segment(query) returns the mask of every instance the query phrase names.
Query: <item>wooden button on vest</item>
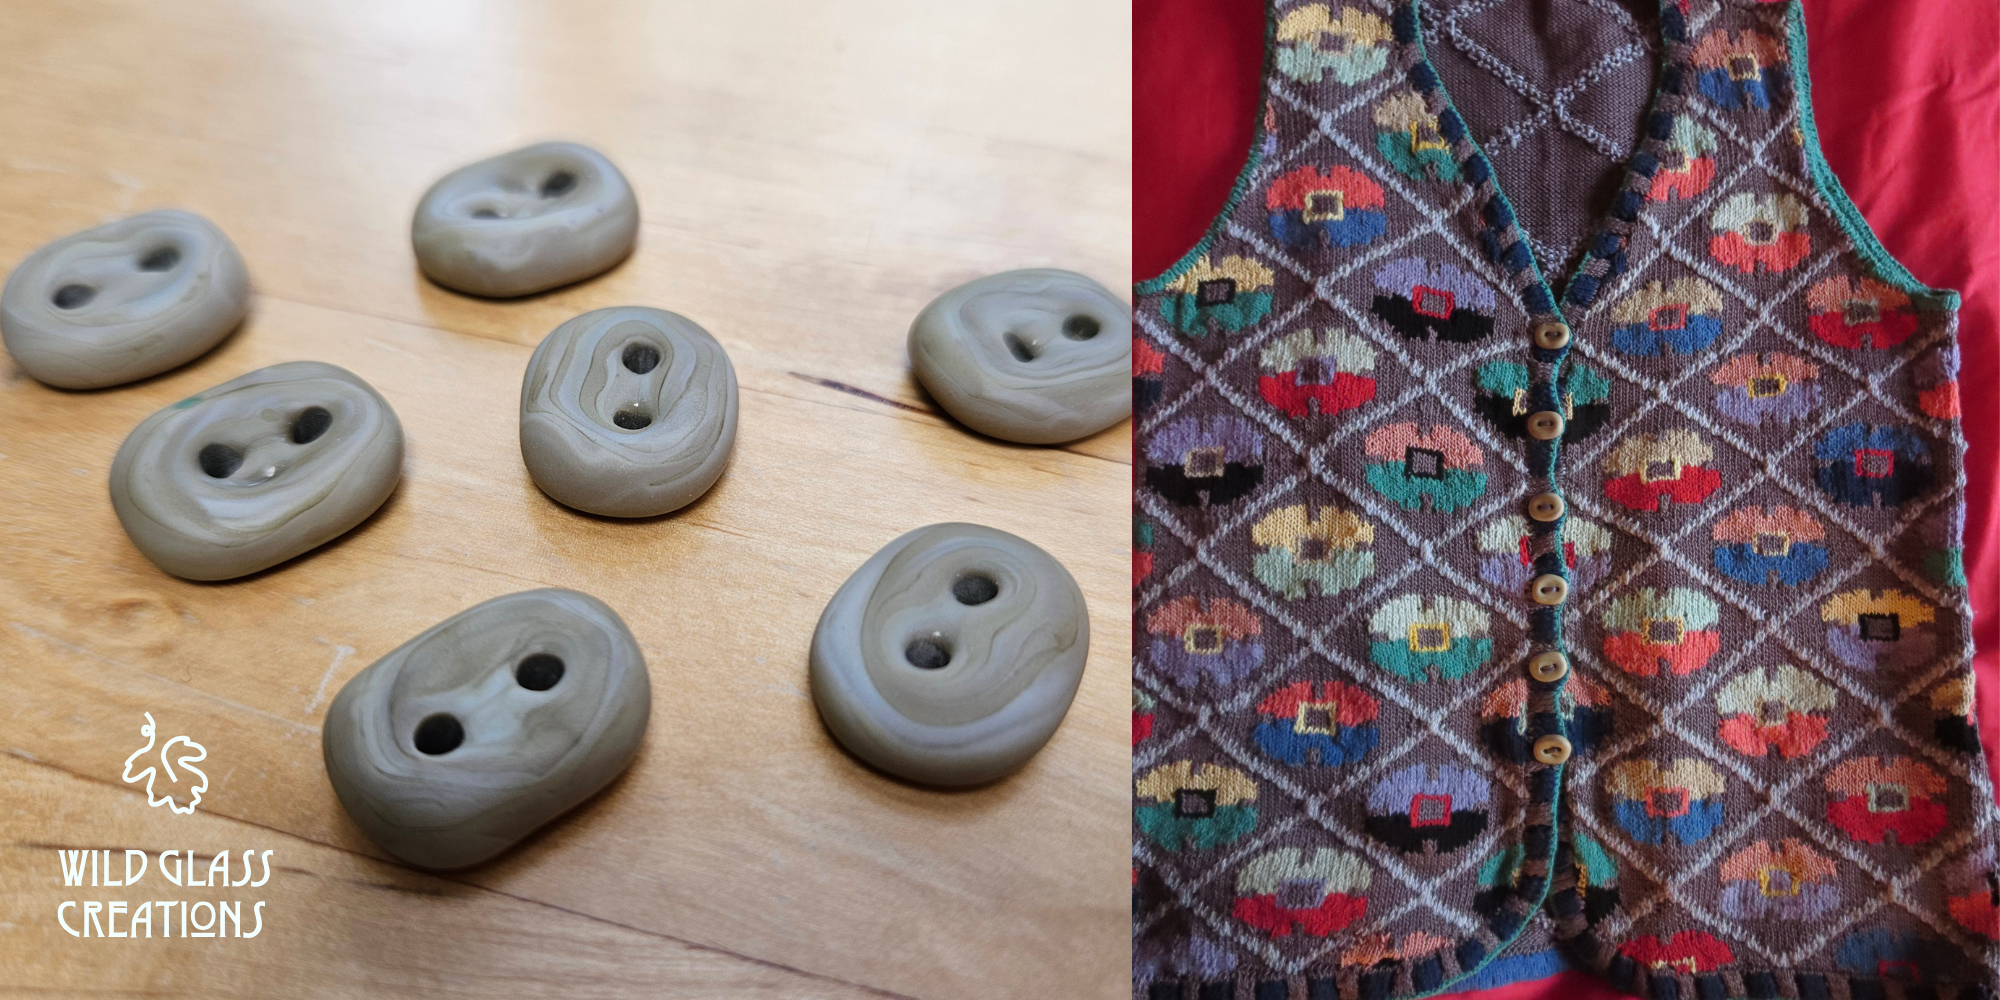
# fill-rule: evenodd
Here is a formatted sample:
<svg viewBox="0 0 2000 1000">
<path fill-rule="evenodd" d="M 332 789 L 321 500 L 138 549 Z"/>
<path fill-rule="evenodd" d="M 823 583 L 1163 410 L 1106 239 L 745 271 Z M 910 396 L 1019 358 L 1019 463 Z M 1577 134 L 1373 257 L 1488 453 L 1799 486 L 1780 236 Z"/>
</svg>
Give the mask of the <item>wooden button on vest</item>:
<svg viewBox="0 0 2000 1000">
<path fill-rule="evenodd" d="M 1560 652 L 1551 651 L 1538 654 L 1530 659 L 1528 669 L 1530 674 L 1535 680 L 1547 683 L 1555 682 L 1566 676 L 1570 668 L 1566 655 Z"/>
<path fill-rule="evenodd" d="M 1552 574 L 1538 576 L 1533 582 L 1532 587 L 1533 599 L 1539 604 L 1550 606 L 1560 605 L 1567 599 L 1568 583 L 1563 577 Z"/>
<path fill-rule="evenodd" d="M 1561 415 L 1554 411 L 1539 411 L 1528 418 L 1528 429 L 1531 436 L 1538 440 L 1547 441 L 1553 440 L 1561 436 L 1564 430 L 1564 421 Z"/>
<path fill-rule="evenodd" d="M 272 365 L 221 384 L 165 408 L 142 421 L 121 444 L 111 467 L 109 490 L 115 514 L 139 551 L 166 572 L 192 580 L 224 580 L 246 575 L 295 557 L 349 531 L 381 506 L 399 481 L 404 448 L 402 428 L 388 402 L 363 380 L 338 366 L 301 360 Z"/>
<path fill-rule="evenodd" d="M 1534 745 L 1534 755 L 1537 760 L 1547 765 L 1559 765 L 1564 763 L 1572 756 L 1572 745 L 1565 737 L 1558 735 L 1547 735 L 1538 739 Z"/>
<path fill-rule="evenodd" d="M 637 752 L 650 716 L 650 682 L 641 650 L 620 616 L 598 599 L 572 590 L 542 589 L 496 597 L 437 623 L 351 678 L 334 699 L 322 730 L 323 756 L 330 782 L 347 813 L 369 838 L 392 855 L 424 868 L 457 869 L 485 861 L 600 790 L 628 766 Z"/>
<path fill-rule="evenodd" d="M 1544 493 L 1536 496 L 1530 500 L 1528 508 L 1530 516 L 1538 522 L 1552 522 L 1558 520 L 1563 514 L 1566 508 L 1565 502 L 1560 495 L 1553 493 Z"/>
<path fill-rule="evenodd" d="M 829 729 L 848 750 L 884 771 L 931 785 L 968 785 L 995 779 L 1022 767 L 1057 730 L 1078 688 L 1090 641 L 1087 611 L 1082 593 L 1066 569 L 1040 547 L 1008 533 L 970 523 L 943 523 L 909 531 L 872 556 L 837 591 L 819 619 L 809 652 L 812 698 Z"/>
<path fill-rule="evenodd" d="M 1539 347 L 1550 350 L 1558 350 L 1567 346 L 1571 338 L 1571 330 L 1566 324 L 1557 322 L 1539 324 L 1533 331 L 1533 341 Z"/>
</svg>

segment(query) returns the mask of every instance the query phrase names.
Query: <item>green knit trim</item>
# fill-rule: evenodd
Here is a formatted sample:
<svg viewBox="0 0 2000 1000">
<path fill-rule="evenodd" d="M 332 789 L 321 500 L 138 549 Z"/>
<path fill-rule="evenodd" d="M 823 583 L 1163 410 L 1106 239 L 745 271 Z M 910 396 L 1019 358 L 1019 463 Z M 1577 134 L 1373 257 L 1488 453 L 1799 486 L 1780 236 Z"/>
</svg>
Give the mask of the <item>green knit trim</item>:
<svg viewBox="0 0 2000 1000">
<path fill-rule="evenodd" d="M 1135 295 L 1146 295 L 1161 291 L 1185 274 L 1201 257 L 1207 254 L 1251 187 L 1253 176 L 1260 166 L 1266 134 L 1265 125 L 1270 99 L 1269 82 L 1276 54 L 1275 35 L 1277 20 L 1276 4 L 1267 4 L 1263 62 L 1259 78 L 1259 96 L 1251 145 L 1244 165 L 1235 181 L 1225 204 L 1199 241 L 1166 271 L 1156 277 L 1134 283 Z"/>
<path fill-rule="evenodd" d="M 1825 202 L 1860 257 L 1875 271 L 1876 275 L 1910 296 L 1913 304 L 1922 309 L 1949 311 L 1958 309 L 1961 301 L 1957 291 L 1933 288 L 1922 283 L 1883 246 L 1824 158 L 1812 106 L 1806 31 L 1800 0 L 1790 0 L 1787 10 L 1788 55 L 1792 85 L 1798 109 L 1808 173 L 1821 199 Z"/>
</svg>

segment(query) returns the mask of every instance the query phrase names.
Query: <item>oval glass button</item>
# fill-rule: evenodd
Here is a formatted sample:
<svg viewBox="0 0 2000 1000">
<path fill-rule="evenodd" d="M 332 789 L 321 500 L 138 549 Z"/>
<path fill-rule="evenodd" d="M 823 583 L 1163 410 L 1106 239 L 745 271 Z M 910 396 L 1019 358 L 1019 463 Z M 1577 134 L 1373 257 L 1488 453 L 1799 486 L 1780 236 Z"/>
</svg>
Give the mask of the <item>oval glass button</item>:
<svg viewBox="0 0 2000 1000">
<path fill-rule="evenodd" d="M 1529 501 L 1528 510 L 1531 517 L 1538 522 L 1552 522 L 1562 518 L 1567 505 L 1560 495 L 1553 493 L 1544 493 L 1535 496 Z"/>
<path fill-rule="evenodd" d="M 1561 415 L 1553 411 L 1541 411 L 1531 415 L 1528 419 L 1527 424 L 1530 435 L 1538 440 L 1549 441 L 1560 437 L 1564 430 L 1564 421 Z"/>
<path fill-rule="evenodd" d="M 1550 651 L 1535 655 L 1529 660 L 1528 669 L 1530 676 L 1539 682 L 1550 683 L 1560 680 L 1568 674 L 1570 666 L 1566 655 L 1560 652 Z"/>
<path fill-rule="evenodd" d="M 1131 315 L 1125 302 L 1088 277 L 1060 269 L 1029 269 L 991 275 L 954 288 L 930 303 L 913 322 L 907 342 L 915 376 L 951 415 L 972 429 L 1004 440 L 1034 444 L 1064 443 L 1108 428 L 1131 415 Z"/>
<path fill-rule="evenodd" d="M 249 277 L 239 252 L 220 229 L 197 214 L 158 209 L 66 236 L 38 249 L 17 266 L 0 295 L 0 338 L 25 373 L 49 385 L 72 390 L 121 385 L 175 368 L 208 352 L 241 323 L 248 311 Z"/>
<path fill-rule="evenodd" d="M 537 486 L 562 504 L 595 514 L 622 517 L 647 517 L 677 510 L 704 494 L 722 474 L 732 449 L 737 425 L 738 386 L 728 354 L 706 330 L 684 317 L 659 309 L 627 306 L 596 310 L 568 320 L 544 339 L 529 361 L 520 394 L 520 445 L 524 461 Z"/>
<path fill-rule="evenodd" d="M 1569 586 L 1565 578 L 1552 574 L 1535 577 L 1531 585 L 1532 596 L 1536 603 L 1548 606 L 1561 605 L 1567 598 Z"/>
<path fill-rule="evenodd" d="M 328 711 L 322 731 L 324 761 L 330 781 L 349 816 L 373 842 L 405 862 L 432 869 L 459 869 L 488 859 L 600 790 L 627 767 L 636 754 L 650 716 L 650 683 L 642 653 L 622 619 L 601 600 L 572 590 L 544 589 L 499 596 L 446 619 L 388 653 L 344 684 Z"/>
<path fill-rule="evenodd" d="M 820 618 L 810 647 L 812 697 L 831 731 L 855 755 L 891 774 L 934 785 L 968 785 L 999 778 L 1022 767 L 1057 730 L 1079 686 L 1089 644 L 1089 626 L 1083 595 L 1065 568 L 1042 549 L 1016 536 L 976 524 L 946 523 L 916 529 L 892 541 L 863 564 L 837 591 Z"/>
<path fill-rule="evenodd" d="M 1571 338 L 1571 330 L 1568 325 L 1558 322 L 1549 322 L 1537 325 L 1533 332 L 1533 340 L 1538 347 L 1550 350 L 1559 350 L 1569 345 Z"/>
<path fill-rule="evenodd" d="M 365 381 L 338 366 L 309 361 L 278 364 L 248 373 L 167 407 L 142 421 L 121 444 L 111 467 L 110 492 L 115 513 L 137 548 L 164 571 L 187 579 L 218 580 L 242 576 L 275 565 L 336 538 L 366 519 L 388 498 L 399 480 L 403 455 L 403 431 L 391 406 Z"/>
<path fill-rule="evenodd" d="M 574 143 L 545 141 L 456 169 L 433 184 L 420 201 L 412 222 L 412 241 L 418 265 L 434 282 L 459 291 L 491 297 L 521 296 L 574 282 L 604 272 L 628 255 L 635 243 L 639 220 L 637 201 L 623 174 L 600 152 Z"/>
<path fill-rule="evenodd" d="M 1572 754 L 1572 746 L 1569 740 L 1559 735 L 1547 735 L 1538 739 L 1533 747 L 1535 757 L 1539 762 L 1549 765 L 1559 765 L 1568 761 Z"/>
</svg>

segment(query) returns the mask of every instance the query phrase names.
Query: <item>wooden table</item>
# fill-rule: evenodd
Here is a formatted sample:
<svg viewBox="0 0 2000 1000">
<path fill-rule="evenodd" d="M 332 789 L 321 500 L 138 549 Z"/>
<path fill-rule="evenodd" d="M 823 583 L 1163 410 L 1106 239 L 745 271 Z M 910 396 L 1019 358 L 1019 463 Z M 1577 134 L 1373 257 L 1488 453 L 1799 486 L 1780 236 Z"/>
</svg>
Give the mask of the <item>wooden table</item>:
<svg viewBox="0 0 2000 1000">
<path fill-rule="evenodd" d="M 903 336 L 917 309 L 951 284 L 1012 266 L 1067 266 L 1121 288 L 1128 273 L 1128 12 L 1121 1 L 759 3 L 429 0 L 10 0 L 0 37 L 0 264 L 10 267 L 45 241 L 144 208 L 181 205 L 218 222 L 245 254 L 256 290 L 251 319 L 218 350 L 179 371 L 104 392 L 58 392 L 0 365 L 0 995 L 1099 998 L 1128 992 L 1129 426 L 1062 448 L 1017 447 L 976 436 L 943 418 L 910 378 Z M 609 790 L 491 864 L 441 877 L 396 865 L 357 832 L 326 783 L 317 727 L 331 697 L 357 671 L 430 624 L 491 596 L 544 585 L 586 589 L 621 611 L 646 651 L 653 677 L 652 726 L 637 764 Z M 806 645 L 823 602 L 867 555 L 906 529 L 947 519 L 981 522 L 1033 539 L 1069 566 L 1088 596 L 1095 634 L 1083 688 L 1063 728 L 1022 774 L 973 792 L 924 791 L 871 772 L 832 743 L 806 694 Z M 165 576 L 131 546 L 107 503 L 107 467 L 127 430 L 160 407 L 262 365 L 299 359 L 331 361 L 370 380 L 399 412 L 410 444 L 401 486 L 384 508 L 344 540 L 234 583 L 194 584 Z M 563 318 L 610 304 L 660 305 L 699 320 L 730 350 L 743 388 L 737 454 L 715 490 L 680 514 L 631 524 L 579 515 L 538 493 L 517 457 L 516 396 L 529 350 Z M 645 217 L 637 254 L 607 276 L 520 302 L 475 301 L 427 283 L 412 264 L 407 220 L 423 188 L 452 166 L 551 136 L 591 142 L 625 169 Z M 78 939 L 57 925 L 63 900 L 266 900 L 256 939 Z M 128 888 L 64 887 L 59 849 L 274 852 L 263 888 L 182 888 L 153 873 Z M 191 816 L 156 807 L 120 774 L 145 714 L 206 746 L 210 787 Z"/>
</svg>

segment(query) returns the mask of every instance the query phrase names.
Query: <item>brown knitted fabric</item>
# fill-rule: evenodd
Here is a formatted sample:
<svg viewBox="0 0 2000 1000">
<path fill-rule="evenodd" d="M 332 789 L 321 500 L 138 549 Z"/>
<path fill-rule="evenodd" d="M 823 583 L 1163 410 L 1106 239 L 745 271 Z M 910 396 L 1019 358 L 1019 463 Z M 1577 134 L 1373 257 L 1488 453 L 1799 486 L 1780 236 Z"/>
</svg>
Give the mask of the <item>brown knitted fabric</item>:
<svg viewBox="0 0 2000 1000">
<path fill-rule="evenodd" d="M 1924 287 L 1883 252 L 1817 153 L 1797 5 L 1730 0 L 1455 0 L 1439 3 L 1281 0 L 1271 9 L 1264 128 L 1232 203 L 1200 245 L 1163 277 L 1138 285 L 1135 666 L 1135 996 L 1197 1000 L 1408 996 L 1547 974 L 1559 954 L 1639 996 L 1831 998 L 1992 996 L 2000 933 L 1991 790 L 1971 721 L 1970 641 L 1960 562 L 1964 445 L 1956 423 L 1955 294 Z"/>
</svg>

